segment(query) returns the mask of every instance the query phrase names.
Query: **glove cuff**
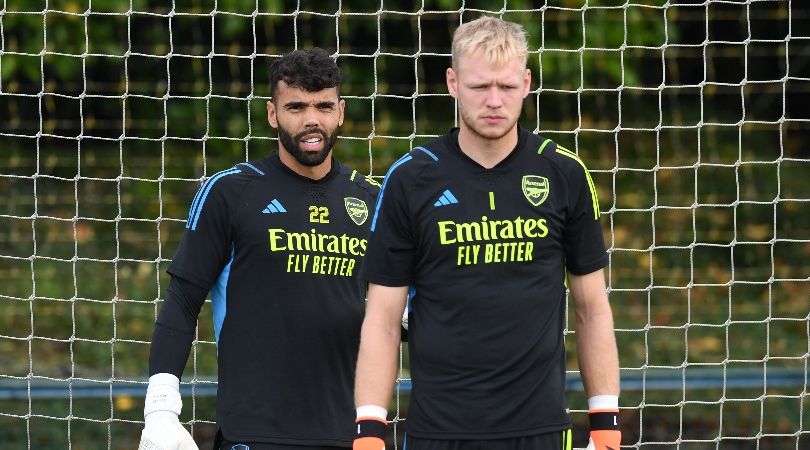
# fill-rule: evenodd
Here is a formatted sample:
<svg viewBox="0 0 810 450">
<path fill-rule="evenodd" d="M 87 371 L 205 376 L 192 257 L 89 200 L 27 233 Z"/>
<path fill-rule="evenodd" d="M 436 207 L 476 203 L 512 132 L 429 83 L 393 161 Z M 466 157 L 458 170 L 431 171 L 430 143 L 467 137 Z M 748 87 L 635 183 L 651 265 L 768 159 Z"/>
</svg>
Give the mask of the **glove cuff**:
<svg viewBox="0 0 810 450">
<path fill-rule="evenodd" d="M 182 408 L 182 401 L 179 389 L 179 379 L 174 375 L 166 373 L 159 373 L 150 377 L 144 404 L 144 417 L 155 411 L 169 411 L 179 416 Z"/>
<path fill-rule="evenodd" d="M 385 430 L 387 423 L 385 420 L 381 420 L 377 418 L 359 418 L 356 420 L 357 426 L 357 432 L 355 438 L 358 439 L 369 437 L 383 439 L 385 436 Z"/>
<path fill-rule="evenodd" d="M 592 431 L 601 430 L 619 430 L 618 417 L 618 411 L 600 411 L 596 412 L 589 412 L 590 428 Z"/>
</svg>

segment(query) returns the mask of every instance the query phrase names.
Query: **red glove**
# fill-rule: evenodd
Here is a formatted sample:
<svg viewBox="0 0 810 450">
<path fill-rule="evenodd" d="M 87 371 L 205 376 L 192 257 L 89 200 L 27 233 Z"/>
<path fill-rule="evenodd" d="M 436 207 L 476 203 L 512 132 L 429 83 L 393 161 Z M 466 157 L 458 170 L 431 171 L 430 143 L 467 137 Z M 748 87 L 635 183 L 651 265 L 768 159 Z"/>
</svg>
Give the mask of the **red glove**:
<svg viewBox="0 0 810 450">
<path fill-rule="evenodd" d="M 385 444 L 384 439 L 385 433 L 386 421 L 376 417 L 360 417 L 356 420 L 357 426 L 356 436 L 353 442 L 353 450 L 385 450 Z"/>
<path fill-rule="evenodd" d="M 618 424 L 618 408 L 614 409 L 589 409 L 590 429 L 591 427 L 589 444 L 586 450 L 620 450 L 621 434 Z"/>
</svg>

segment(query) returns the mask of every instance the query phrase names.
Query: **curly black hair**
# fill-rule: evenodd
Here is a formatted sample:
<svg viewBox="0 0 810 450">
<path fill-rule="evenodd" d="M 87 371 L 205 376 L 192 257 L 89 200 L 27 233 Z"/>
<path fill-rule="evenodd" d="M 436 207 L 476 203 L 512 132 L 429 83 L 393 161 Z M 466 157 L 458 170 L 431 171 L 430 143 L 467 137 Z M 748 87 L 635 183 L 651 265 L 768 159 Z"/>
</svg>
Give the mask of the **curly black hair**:
<svg viewBox="0 0 810 450">
<path fill-rule="evenodd" d="M 336 63 L 325 50 L 317 47 L 310 50 L 297 50 L 285 55 L 271 63 L 269 70 L 270 84 L 270 94 L 274 99 L 279 80 L 283 81 L 290 86 L 299 88 L 309 92 L 314 92 L 333 87 L 339 87 L 341 80 L 340 71 Z"/>
</svg>

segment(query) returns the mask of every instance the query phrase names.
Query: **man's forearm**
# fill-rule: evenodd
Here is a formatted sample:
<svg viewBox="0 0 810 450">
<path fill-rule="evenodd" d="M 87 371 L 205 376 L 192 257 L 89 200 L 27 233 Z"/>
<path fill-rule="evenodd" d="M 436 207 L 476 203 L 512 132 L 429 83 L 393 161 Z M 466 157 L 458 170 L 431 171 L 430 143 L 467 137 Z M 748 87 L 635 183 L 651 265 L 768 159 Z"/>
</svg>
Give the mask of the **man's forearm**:
<svg viewBox="0 0 810 450">
<path fill-rule="evenodd" d="M 620 390 L 618 353 L 614 333 L 612 315 L 609 307 L 606 303 L 605 306 L 584 314 L 577 314 L 576 333 L 577 352 L 579 365 L 585 390 L 588 397 L 606 394 L 618 395 Z"/>
<path fill-rule="evenodd" d="M 374 405 L 387 408 L 392 395 L 394 382 L 396 377 L 398 349 L 400 341 L 398 325 L 394 333 L 374 321 L 366 320 L 363 325 L 357 367 L 355 385 L 355 406 Z"/>
<path fill-rule="evenodd" d="M 407 287 L 390 287 L 373 284 L 369 284 L 367 309 L 361 331 L 361 339 L 355 381 L 355 400 L 356 406 L 374 405 L 387 409 L 393 390 L 396 373 L 402 316 L 407 296 Z"/>
</svg>

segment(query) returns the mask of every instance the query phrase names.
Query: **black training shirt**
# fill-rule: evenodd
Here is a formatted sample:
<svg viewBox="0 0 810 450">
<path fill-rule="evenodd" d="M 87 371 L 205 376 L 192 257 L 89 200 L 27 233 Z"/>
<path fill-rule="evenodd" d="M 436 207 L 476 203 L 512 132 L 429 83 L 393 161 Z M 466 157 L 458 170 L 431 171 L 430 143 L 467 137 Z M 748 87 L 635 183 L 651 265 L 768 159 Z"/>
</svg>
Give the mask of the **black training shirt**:
<svg viewBox="0 0 810 450">
<path fill-rule="evenodd" d="M 168 270 L 174 276 L 211 289 L 218 354 L 217 420 L 226 439 L 236 441 L 333 446 L 351 446 L 354 433 L 353 381 L 367 284 L 358 277 L 378 188 L 361 175 L 342 166 L 333 158 L 331 173 L 317 182 L 296 174 L 281 163 L 276 153 L 266 158 L 236 165 L 209 178 L 194 198 L 180 247 Z"/>
</svg>

